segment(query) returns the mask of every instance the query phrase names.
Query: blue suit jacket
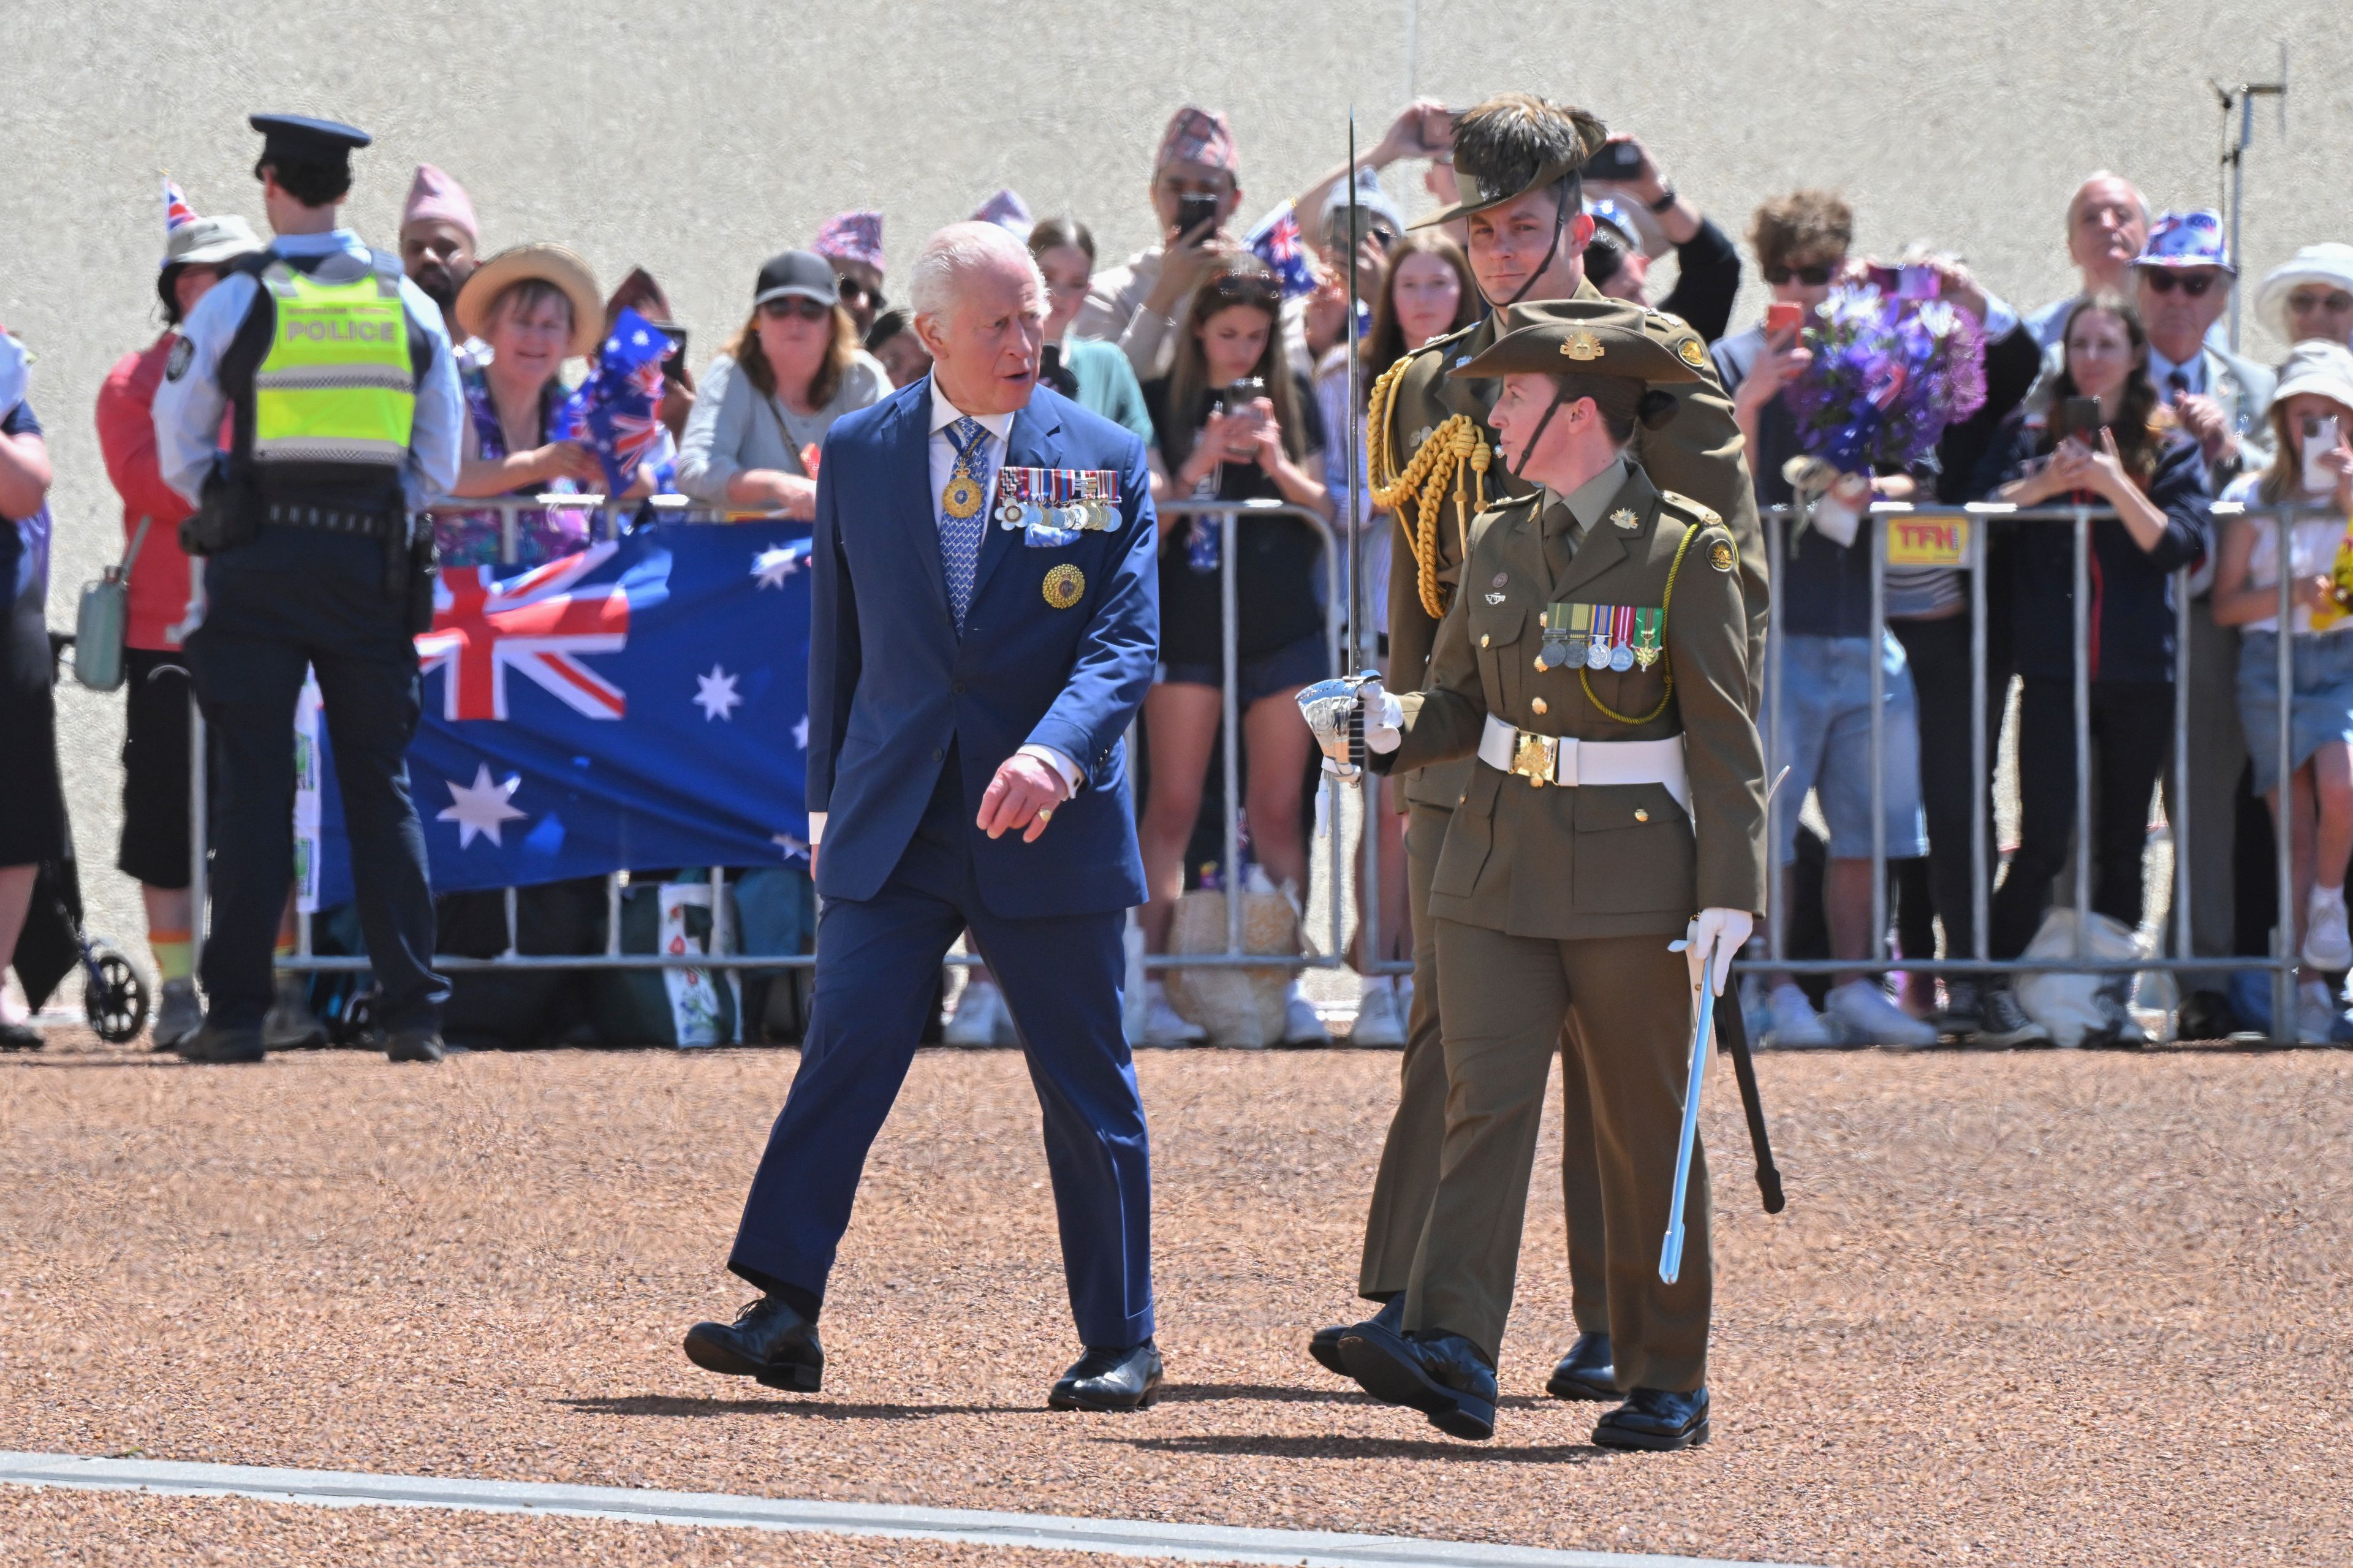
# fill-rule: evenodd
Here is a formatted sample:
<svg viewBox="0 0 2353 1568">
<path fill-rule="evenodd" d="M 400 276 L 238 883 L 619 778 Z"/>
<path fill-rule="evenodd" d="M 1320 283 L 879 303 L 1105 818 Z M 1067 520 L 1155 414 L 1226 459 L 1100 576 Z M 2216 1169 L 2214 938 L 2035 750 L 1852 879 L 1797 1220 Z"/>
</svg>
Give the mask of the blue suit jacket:
<svg viewBox="0 0 2353 1568">
<path fill-rule="evenodd" d="M 950 613 L 929 468 L 929 377 L 833 425 L 822 450 L 815 524 L 807 807 L 829 814 L 818 862 L 817 888 L 826 898 L 872 899 L 897 865 L 928 805 L 952 742 L 961 761 L 964 819 L 986 904 L 997 915 L 1026 919 L 1121 910 L 1144 901 L 1145 892 L 1127 780 L 1124 735 L 1154 677 L 1158 650 L 1157 531 L 1144 443 L 1135 436 L 1041 385 L 1010 427 L 1008 466 L 1116 470 L 1120 477 L 1119 526 L 1059 548 L 1033 548 L 989 518 L 962 637 Z M 1051 746 L 1086 770 L 1084 784 L 1033 845 L 1010 833 L 992 841 L 972 823 L 994 771 L 1024 742 Z M 1054 609 L 1042 594 L 1047 573 L 1068 563 L 1084 574 L 1083 595 L 1071 609 Z"/>
</svg>

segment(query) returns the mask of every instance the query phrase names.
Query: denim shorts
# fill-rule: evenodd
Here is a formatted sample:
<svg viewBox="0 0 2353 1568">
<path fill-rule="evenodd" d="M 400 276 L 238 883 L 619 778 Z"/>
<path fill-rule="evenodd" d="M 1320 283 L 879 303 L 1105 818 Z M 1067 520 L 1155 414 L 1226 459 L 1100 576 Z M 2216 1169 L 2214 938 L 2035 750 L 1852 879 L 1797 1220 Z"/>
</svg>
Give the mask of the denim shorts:
<svg viewBox="0 0 2353 1568">
<path fill-rule="evenodd" d="M 1240 707 L 1246 709 L 1261 699 L 1327 679 L 1333 671 L 1324 637 L 1320 634 L 1303 638 L 1256 658 L 1245 658 L 1240 660 L 1238 691 Z M 1220 686 L 1220 663 L 1174 661 L 1161 664 L 1156 683 Z"/>
<path fill-rule="evenodd" d="M 2293 691 L 2289 710 L 2292 766 L 2299 769 L 2327 742 L 2353 742 L 2353 631 L 2296 635 L 2292 639 Z M 2242 722 L 2253 765 L 2253 787 L 2259 795 L 2277 789 L 2277 632 L 2247 630 L 2242 636 L 2236 687 Z"/>
<path fill-rule="evenodd" d="M 1781 865 L 1794 860 L 1796 826 L 1806 795 L 1814 792 L 1830 831 L 1830 855 L 1834 858 L 1868 858 L 1872 852 L 1870 746 L 1871 730 L 1871 639 L 1784 634 L 1779 655 L 1782 682 L 1778 712 L 1779 737 L 1767 778 L 1790 771 L 1773 798 L 1775 840 Z M 1882 638 L 1884 851 L 1890 859 L 1926 855 L 1926 838 L 1919 781 L 1918 717 L 1913 683 L 1902 645 L 1891 634 Z M 1763 716 L 1769 732 L 1775 717 L 1769 702 Z M 1941 721 L 1966 722 L 1966 715 L 1948 715 Z"/>
</svg>

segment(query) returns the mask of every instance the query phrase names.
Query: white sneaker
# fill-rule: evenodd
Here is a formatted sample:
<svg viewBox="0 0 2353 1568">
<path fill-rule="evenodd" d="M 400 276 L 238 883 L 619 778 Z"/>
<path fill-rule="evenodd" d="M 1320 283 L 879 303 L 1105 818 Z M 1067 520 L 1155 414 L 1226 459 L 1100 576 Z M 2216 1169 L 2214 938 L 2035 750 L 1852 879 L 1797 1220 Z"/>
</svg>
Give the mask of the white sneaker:
<svg viewBox="0 0 2353 1568">
<path fill-rule="evenodd" d="M 1148 984 L 1146 998 L 1146 1016 L 1143 1044 L 1148 1047 L 1183 1047 L 1200 1043 L 1207 1038 L 1207 1029 L 1184 1018 L 1174 1010 L 1160 982 Z"/>
<path fill-rule="evenodd" d="M 1000 989 L 991 980 L 980 979 L 968 982 L 943 1031 L 943 1041 L 947 1046 L 972 1048 L 988 1047 L 997 1045 L 1000 1032 L 1009 1031 L 1010 1021 Z"/>
<path fill-rule="evenodd" d="M 1368 984 L 1361 997 L 1356 1018 L 1348 1037 L 1353 1047 L 1377 1048 L 1399 1048 L 1406 1042 L 1403 1023 L 1394 989 L 1386 983 Z"/>
<path fill-rule="evenodd" d="M 1827 1047 L 1841 1043 L 1837 1030 L 1814 1010 L 1802 990 L 1789 981 L 1774 985 L 1768 1002 L 1770 1026 L 1764 1037 L 1767 1043 L 1778 1048 Z"/>
<path fill-rule="evenodd" d="M 1937 1043 L 1938 1034 L 1933 1026 L 1915 1018 L 1898 1006 L 1876 980 L 1860 977 L 1834 987 L 1827 998 L 1827 1011 L 1856 1041 L 1906 1047 L 1930 1047 Z"/>
<path fill-rule="evenodd" d="M 1300 993 L 1295 983 L 1287 999 L 1284 1028 L 1281 1043 L 1285 1046 L 1330 1046 L 1332 1037 L 1312 1004 Z"/>
<path fill-rule="evenodd" d="M 2297 1037 L 2299 1044 L 2315 1045 L 2330 1043 L 2337 1012 L 2328 987 L 2322 981 L 2305 981 L 2298 987 Z M 2344 907 L 2339 901 L 2340 916 Z"/>
<path fill-rule="evenodd" d="M 2307 907 L 2306 930 L 2300 953 L 2303 963 L 2312 969 L 2335 972 L 2353 967 L 2353 934 L 2348 934 L 2348 910 L 2343 886 L 2328 889 L 2316 885 L 2312 889 Z"/>
</svg>

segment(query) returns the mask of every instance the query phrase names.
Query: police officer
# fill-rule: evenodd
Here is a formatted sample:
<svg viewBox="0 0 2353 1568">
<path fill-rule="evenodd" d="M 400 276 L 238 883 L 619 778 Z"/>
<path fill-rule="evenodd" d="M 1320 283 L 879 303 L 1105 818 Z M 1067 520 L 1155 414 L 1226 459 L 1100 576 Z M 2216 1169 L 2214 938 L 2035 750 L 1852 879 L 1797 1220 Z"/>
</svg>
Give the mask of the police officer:
<svg viewBox="0 0 2353 1568">
<path fill-rule="evenodd" d="M 1548 310 L 1505 312 L 1504 336 L 1452 374 L 1503 379 L 1489 419 L 1514 475 L 1543 488 L 1482 511 L 1469 530 L 1461 588 L 1440 627 L 1424 692 L 1388 698 L 1365 727 L 1371 767 L 1381 773 L 1462 758 L 1472 768 L 1430 883 L 1448 1091 L 1438 1181 L 1411 1268 L 1401 1325 L 1360 1323 L 1340 1341 L 1347 1369 L 1376 1397 L 1413 1406 L 1458 1437 L 1493 1434 L 1497 1353 L 1511 1302 L 1530 1173 L 1551 1056 L 1566 1041 L 1565 1076 L 1588 1104 L 1613 1384 L 1625 1402 L 1601 1418 L 1593 1440 L 1612 1447 L 1673 1450 L 1706 1440 L 1710 1425 L 1704 1366 L 1711 1288 L 1704 1163 L 1694 1164 L 1684 1264 L 1673 1286 L 1657 1277 L 1673 1184 L 1696 984 L 1719 988 L 1763 901 L 1765 784 L 1761 747 L 1748 705 L 1746 617 L 1735 536 L 1709 507 L 1656 487 L 1630 450 L 1637 430 L 1666 428 L 1682 406 L 1661 384 L 1690 384 L 1702 373 L 1652 332 L 1639 308 L 1609 303 L 1567 318 Z M 1686 936 L 1704 976 L 1668 947 Z"/>
<path fill-rule="evenodd" d="M 307 665 L 319 679 L 344 805 L 359 912 L 380 997 L 378 1019 L 391 1059 L 440 1060 L 439 1016 L 449 987 L 429 966 L 436 931 L 422 839 L 404 759 L 420 709 L 415 634 L 431 612 L 430 531 L 409 514 L 447 490 L 457 475 L 462 400 L 442 316 L 389 254 L 371 250 L 336 219 L 350 185 L 349 153 L 371 139 L 345 124 L 295 116 L 255 115 L 249 122 L 265 139 L 256 171 L 276 240 L 239 264 L 189 314 L 153 407 L 163 477 L 199 508 L 183 530 L 190 552 L 206 555 L 204 621 L 185 643 L 211 743 L 215 779 L 213 916 L 203 961 L 207 1021 L 179 1047 L 192 1061 L 259 1061 L 263 1017 L 271 1001 L 270 951 L 293 872 L 294 711 Z M 218 449 L 225 409 L 233 438 Z"/>
<path fill-rule="evenodd" d="M 1498 310 L 1514 306 L 1572 316 L 1612 306 L 1585 278 L 1582 260 L 1594 224 L 1583 210 L 1580 169 L 1607 136 L 1592 115 L 1524 93 L 1502 93 L 1459 116 L 1452 144 L 1460 199 L 1415 226 L 1462 221 L 1473 274 L 1492 312 L 1470 327 L 1401 358 L 1375 383 L 1366 440 L 1377 503 L 1398 519 L 1390 581 L 1388 688 L 1406 692 L 1420 687 L 1440 619 L 1455 590 L 1466 524 L 1487 500 L 1527 494 L 1532 488 L 1494 462 L 1489 414 L 1497 384 L 1448 374 L 1495 343 Z M 1468 761 L 1441 763 L 1404 774 L 1409 902 L 1415 931 L 1415 978 L 1398 1106 L 1387 1136 L 1368 1218 L 1358 1287 L 1361 1297 L 1387 1304 L 1378 1320 L 1393 1327 L 1436 1183 L 1446 1091 L 1430 888 L 1449 821 L 1472 777 Z M 1677 417 L 1657 429 L 1637 428 L 1632 450 L 1657 484 L 1691 496 L 1725 518 L 1736 542 L 1752 657 L 1762 647 L 1767 600 L 1753 489 L 1733 411 L 1699 336 L 1674 316 L 1641 310 L 1641 329 L 1694 374 L 1665 391 L 1678 401 Z M 1580 1331 L 1547 1384 L 1548 1392 L 1567 1399 L 1614 1400 L 1609 1321 L 1600 1279 L 1602 1224 L 1589 1105 L 1573 1077 L 1565 1084 L 1563 1175 L 1574 1318 Z M 1335 1372 L 1342 1325 L 1314 1334 L 1310 1353 Z"/>
</svg>

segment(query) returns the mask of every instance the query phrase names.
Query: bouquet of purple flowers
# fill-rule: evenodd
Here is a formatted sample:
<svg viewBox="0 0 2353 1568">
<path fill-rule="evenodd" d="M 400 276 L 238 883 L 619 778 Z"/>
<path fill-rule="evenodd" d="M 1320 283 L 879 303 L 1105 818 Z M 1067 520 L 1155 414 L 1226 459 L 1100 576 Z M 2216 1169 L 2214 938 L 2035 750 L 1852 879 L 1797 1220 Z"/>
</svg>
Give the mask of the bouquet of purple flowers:
<svg viewBox="0 0 2353 1568">
<path fill-rule="evenodd" d="M 1814 355 L 1811 364 L 1784 390 L 1804 450 L 1847 475 L 1905 468 L 1931 453 L 1947 426 L 1976 412 L 1986 401 L 1983 336 L 1972 315 L 1942 300 L 1901 297 L 1868 285 L 1834 289 L 1802 338 Z"/>
</svg>

